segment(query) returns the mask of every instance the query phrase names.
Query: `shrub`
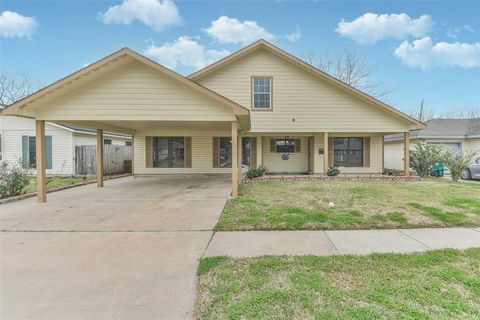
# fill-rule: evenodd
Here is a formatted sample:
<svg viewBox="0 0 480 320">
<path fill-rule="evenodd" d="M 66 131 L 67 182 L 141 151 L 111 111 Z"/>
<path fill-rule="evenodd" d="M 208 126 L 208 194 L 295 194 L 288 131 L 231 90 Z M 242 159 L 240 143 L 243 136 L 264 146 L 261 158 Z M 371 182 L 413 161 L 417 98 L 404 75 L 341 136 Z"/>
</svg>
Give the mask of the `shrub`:
<svg viewBox="0 0 480 320">
<path fill-rule="evenodd" d="M 267 173 L 267 169 L 265 166 L 261 165 L 257 166 L 258 167 L 253 166 L 249 167 L 249 168 L 246 173 L 247 178 L 251 179 L 253 178 L 260 177 Z"/>
<path fill-rule="evenodd" d="M 23 194 L 28 191 L 30 186 L 29 171 L 23 168 L 21 160 L 20 160 L 14 165 L 10 167 L 7 161 L 3 161 L 0 165 L 0 198 L 4 198 Z"/>
<path fill-rule="evenodd" d="M 124 168 L 125 172 L 130 173 L 132 173 L 132 160 L 124 160 Z"/>
<path fill-rule="evenodd" d="M 340 171 L 337 167 L 331 166 L 330 166 L 327 171 L 327 176 L 335 176 L 339 175 Z"/>
<path fill-rule="evenodd" d="M 437 162 L 442 162 L 442 153 L 443 147 L 437 145 L 429 144 L 424 142 L 420 142 L 415 144 L 415 149 L 410 152 L 410 166 L 416 171 L 417 175 L 423 178 L 424 177 L 428 176 L 430 170 L 433 164 Z"/>
<path fill-rule="evenodd" d="M 465 151 L 463 152 L 456 152 L 450 149 L 444 149 L 442 153 L 442 161 L 446 167 L 450 170 L 451 178 L 453 182 L 457 182 L 460 178 L 463 171 L 466 170 L 473 159 L 476 155 L 476 152 Z"/>
</svg>

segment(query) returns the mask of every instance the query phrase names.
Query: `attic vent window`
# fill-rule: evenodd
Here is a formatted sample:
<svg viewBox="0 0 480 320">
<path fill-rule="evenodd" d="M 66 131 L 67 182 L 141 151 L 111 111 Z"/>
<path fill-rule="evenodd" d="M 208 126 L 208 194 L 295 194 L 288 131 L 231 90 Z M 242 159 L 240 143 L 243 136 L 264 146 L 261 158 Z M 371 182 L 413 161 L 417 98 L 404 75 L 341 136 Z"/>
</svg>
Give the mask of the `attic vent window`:
<svg viewBox="0 0 480 320">
<path fill-rule="evenodd" d="M 272 89 L 272 77 L 252 77 L 252 100 L 253 108 L 251 109 L 258 110 L 270 110 L 272 106 L 272 101 L 271 97 Z"/>
</svg>

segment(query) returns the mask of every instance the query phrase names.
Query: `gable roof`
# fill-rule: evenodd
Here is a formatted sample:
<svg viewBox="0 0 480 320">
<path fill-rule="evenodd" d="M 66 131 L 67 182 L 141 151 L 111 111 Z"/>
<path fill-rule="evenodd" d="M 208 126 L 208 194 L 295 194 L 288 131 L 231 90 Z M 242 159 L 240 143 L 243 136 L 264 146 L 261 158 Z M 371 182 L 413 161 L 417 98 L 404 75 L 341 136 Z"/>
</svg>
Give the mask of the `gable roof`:
<svg viewBox="0 0 480 320">
<path fill-rule="evenodd" d="M 412 131 L 410 134 L 410 139 L 431 139 L 440 138 L 447 139 L 480 138 L 480 118 L 473 119 L 435 119 L 424 122 L 427 126 L 426 129 Z M 393 135 L 385 136 L 385 141 L 403 141 L 403 134 L 395 134 Z"/>
<path fill-rule="evenodd" d="M 128 56 L 141 63 L 148 66 L 161 73 L 175 80 L 180 83 L 185 85 L 197 92 L 211 98 L 225 106 L 231 107 L 235 115 L 249 115 L 249 110 L 237 103 L 189 79 L 171 70 L 148 58 L 128 48 L 123 48 L 75 72 L 37 91 L 23 98 L 4 108 L 3 111 L 5 114 L 16 115 L 21 115 L 18 108 L 24 107 L 44 97 L 60 90 L 73 82 L 91 74 L 96 71 L 121 59 Z"/>
<path fill-rule="evenodd" d="M 212 73 L 244 56 L 245 56 L 261 48 L 263 48 L 276 55 L 304 70 L 344 90 L 349 93 L 354 95 L 375 106 L 386 111 L 403 120 L 412 124 L 417 129 L 425 128 L 425 124 L 413 118 L 385 103 L 353 87 L 348 85 L 343 82 L 294 56 L 263 39 L 261 39 L 253 43 L 214 63 L 189 75 L 188 78 L 194 81 L 197 81 L 207 75 Z"/>
</svg>

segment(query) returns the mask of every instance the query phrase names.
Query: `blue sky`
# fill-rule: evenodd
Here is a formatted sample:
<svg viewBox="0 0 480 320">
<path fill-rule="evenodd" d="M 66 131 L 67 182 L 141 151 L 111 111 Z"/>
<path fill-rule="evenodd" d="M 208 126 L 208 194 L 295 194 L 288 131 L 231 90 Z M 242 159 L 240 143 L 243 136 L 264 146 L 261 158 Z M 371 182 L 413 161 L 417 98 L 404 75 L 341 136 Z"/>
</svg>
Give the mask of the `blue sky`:
<svg viewBox="0 0 480 320">
<path fill-rule="evenodd" d="M 442 1 L 374 1 L 190 1 L 148 0 L 86 1 L 41 1 L 3 0 L 0 4 L 0 68 L 14 74 L 24 73 L 46 85 L 122 47 L 129 47 L 185 75 L 227 54 L 260 37 L 264 37 L 294 55 L 303 56 L 309 52 L 332 55 L 346 48 L 363 54 L 370 63 L 375 66 L 374 79 L 385 83 L 392 91 L 381 99 L 402 110 L 414 110 L 424 98 L 426 106 L 441 112 L 470 107 L 480 107 L 480 2 Z"/>
</svg>

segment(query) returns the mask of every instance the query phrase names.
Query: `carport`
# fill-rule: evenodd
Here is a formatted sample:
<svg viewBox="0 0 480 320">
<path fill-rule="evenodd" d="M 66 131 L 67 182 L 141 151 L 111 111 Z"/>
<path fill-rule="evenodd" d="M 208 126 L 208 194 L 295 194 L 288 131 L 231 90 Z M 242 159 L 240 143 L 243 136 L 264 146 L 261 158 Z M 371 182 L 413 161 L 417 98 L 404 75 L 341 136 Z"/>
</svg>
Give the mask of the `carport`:
<svg viewBox="0 0 480 320">
<path fill-rule="evenodd" d="M 97 187 L 103 187 L 103 130 L 133 134 L 133 151 L 133 174 L 170 174 L 220 173 L 231 172 L 232 196 L 236 197 L 241 173 L 241 132 L 250 129 L 249 110 L 238 104 L 170 70 L 127 48 L 124 48 L 28 96 L 5 108 L 3 114 L 32 118 L 36 120 L 36 147 L 37 193 L 38 202 L 46 202 L 45 121 L 74 125 L 97 130 Z M 215 136 L 231 137 L 232 153 L 231 168 L 206 168 L 197 164 L 209 162 L 194 153 L 201 150 L 202 145 L 195 140 L 193 149 L 191 135 L 207 137 L 201 143 Z M 153 168 L 151 162 L 152 153 L 151 136 L 181 136 L 184 142 L 181 150 L 183 167 L 179 168 Z"/>
</svg>

